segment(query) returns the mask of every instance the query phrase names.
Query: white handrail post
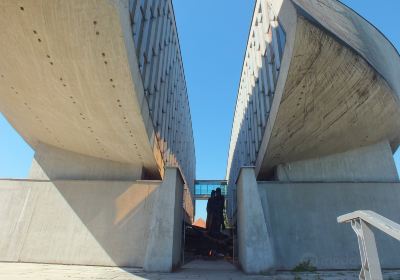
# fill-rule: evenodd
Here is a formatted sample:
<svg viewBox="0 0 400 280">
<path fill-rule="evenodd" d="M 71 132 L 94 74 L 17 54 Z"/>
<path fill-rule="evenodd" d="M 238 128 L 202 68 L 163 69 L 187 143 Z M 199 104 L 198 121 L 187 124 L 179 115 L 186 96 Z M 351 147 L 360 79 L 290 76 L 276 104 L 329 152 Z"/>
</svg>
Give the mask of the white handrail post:
<svg viewBox="0 0 400 280">
<path fill-rule="evenodd" d="M 351 220 L 351 225 L 357 236 L 358 240 L 359 247 L 362 265 L 359 277 L 360 280 L 381 280 L 384 278 L 382 276 L 378 253 L 375 240 L 374 234 L 369 225 L 361 219 L 359 218 Z"/>
</svg>

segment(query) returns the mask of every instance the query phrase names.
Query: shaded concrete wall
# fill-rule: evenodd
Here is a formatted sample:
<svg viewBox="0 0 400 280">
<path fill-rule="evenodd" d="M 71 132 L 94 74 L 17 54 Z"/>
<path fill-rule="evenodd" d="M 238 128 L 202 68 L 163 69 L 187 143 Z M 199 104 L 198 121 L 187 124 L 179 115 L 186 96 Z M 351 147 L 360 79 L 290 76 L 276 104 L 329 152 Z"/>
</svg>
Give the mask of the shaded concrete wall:
<svg viewBox="0 0 400 280">
<path fill-rule="evenodd" d="M 337 216 L 357 210 L 365 209 L 374 211 L 398 223 L 400 222 L 400 183 L 295 183 L 259 182 L 258 187 L 267 226 L 271 229 L 272 241 L 274 245 L 275 265 L 276 269 L 292 269 L 303 260 L 309 259 L 320 269 L 360 269 L 360 260 L 356 236 L 349 225 L 338 224 L 336 220 Z M 380 260 L 383 268 L 400 268 L 400 243 L 381 232 L 375 231 Z"/>
<path fill-rule="evenodd" d="M 391 148 L 388 141 L 384 141 L 379 143 L 346 152 L 318 158 L 290 163 L 281 164 L 277 166 L 276 174 L 277 180 L 282 181 L 372 181 L 395 181 L 399 179 L 398 174 L 393 157 Z"/>
<path fill-rule="evenodd" d="M 183 181 L 178 169 L 172 168 L 163 181 L 90 181 L 68 180 L 45 181 L 31 180 L 0 180 L 0 261 L 92 265 L 143 267 L 147 251 L 161 244 L 168 247 L 168 255 L 162 255 L 171 265 L 180 263 L 182 213 L 182 201 Z M 165 225 L 165 230 L 152 232 L 151 227 L 162 221 Z M 160 264 L 156 262 L 158 256 L 156 255 L 150 261 L 153 270 L 159 270 Z M 162 254 L 162 250 L 155 253 Z"/>
<path fill-rule="evenodd" d="M 29 175 L 29 179 L 46 180 L 119 180 L 136 180 L 141 179 L 143 167 L 139 164 L 136 165 L 97 158 L 72 152 L 41 143 L 37 146 Z"/>
</svg>

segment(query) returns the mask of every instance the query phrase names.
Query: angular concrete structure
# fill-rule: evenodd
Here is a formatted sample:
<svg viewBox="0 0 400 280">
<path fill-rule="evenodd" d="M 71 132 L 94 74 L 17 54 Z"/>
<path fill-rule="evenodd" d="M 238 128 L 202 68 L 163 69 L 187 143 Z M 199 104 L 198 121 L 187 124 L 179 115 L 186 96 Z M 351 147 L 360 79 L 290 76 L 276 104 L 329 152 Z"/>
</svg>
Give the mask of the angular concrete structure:
<svg viewBox="0 0 400 280">
<path fill-rule="evenodd" d="M 195 154 L 191 120 L 184 72 L 173 9 L 171 1 L 153 0 L 26 1 L 17 2 L 9 0 L 0 2 L 0 27 L 2 34 L 0 45 L 0 111 L 35 151 L 29 181 L 0 181 L 1 199 L 10 204 L 2 212 L 1 232 L 5 234 L 0 261 L 23 261 L 105 265 L 139 266 L 158 271 L 168 271 L 180 263 L 181 227 L 184 217 L 190 222 L 193 218 L 193 187 L 195 176 Z M 150 231 L 165 215 L 165 231 Z M 11 215 L 5 214 L 14 201 L 20 202 Z M 161 241 L 173 247 L 154 251 Z M 46 247 L 45 240 L 52 240 L 52 248 L 41 250 L 38 246 Z M 165 212 L 157 213 L 157 205 L 165 205 Z M 36 220 L 29 226 L 27 215 Z"/>
<path fill-rule="evenodd" d="M 399 145 L 400 129 L 400 56 L 393 46 L 373 25 L 337 0 L 257 0 L 255 6 L 243 67 L 233 122 L 226 177 L 229 181 L 229 212 L 233 223 L 237 221 L 239 234 L 245 232 L 239 220 L 255 218 L 247 208 L 239 207 L 250 198 L 243 197 L 253 193 L 254 199 L 261 199 L 262 208 L 254 211 L 264 213 L 266 228 L 272 244 L 264 253 L 275 260 L 270 264 L 259 264 L 258 272 L 274 269 L 291 269 L 302 261 L 308 258 L 320 269 L 359 269 L 358 253 L 350 232 L 336 225 L 336 215 L 360 209 L 372 209 L 400 222 L 400 208 L 397 202 L 400 189 L 399 179 L 392 155 Z M 382 238 L 386 250 L 382 251 L 382 267 L 400 268 L 399 245 Z M 248 183 L 249 192 L 245 192 L 247 183 L 239 172 L 244 166 L 254 166 L 254 177 L 258 182 L 258 195 L 254 195 L 251 179 Z M 248 272 L 254 272 L 247 262 L 259 259 L 246 257 L 241 259 L 242 267 Z M 240 243 L 253 236 L 247 235 L 238 238 Z M 255 257 L 261 253 L 253 251 Z"/>
</svg>

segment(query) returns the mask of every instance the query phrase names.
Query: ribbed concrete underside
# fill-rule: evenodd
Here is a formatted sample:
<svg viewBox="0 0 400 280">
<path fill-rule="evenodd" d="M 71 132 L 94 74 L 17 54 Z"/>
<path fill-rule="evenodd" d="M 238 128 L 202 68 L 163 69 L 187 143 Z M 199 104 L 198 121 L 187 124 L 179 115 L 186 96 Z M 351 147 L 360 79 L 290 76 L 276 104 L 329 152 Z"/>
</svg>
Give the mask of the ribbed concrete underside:
<svg viewBox="0 0 400 280">
<path fill-rule="evenodd" d="M 397 147 L 397 139 L 400 126 L 400 109 L 396 100 L 395 94 L 384 79 L 362 58 L 331 35 L 300 16 L 298 20 L 295 44 L 290 67 L 284 91 L 265 155 L 260 168 L 259 178 L 267 178 L 273 167 L 280 163 L 290 162 L 333 154 L 372 144 L 388 138 L 393 148 Z"/>
<path fill-rule="evenodd" d="M 0 41 L 0 111 L 34 149 L 41 142 L 63 149 L 89 156 L 127 163 L 145 167 L 153 172 L 158 174 L 158 167 L 153 153 L 154 137 L 148 127 L 151 121 L 143 119 L 144 101 L 139 98 L 138 90 L 142 90 L 133 48 L 133 42 L 124 29 L 131 27 L 123 21 L 129 16 L 127 7 L 122 7 L 119 1 L 96 0 L 46 1 L 18 1 L 8 0 L 0 2 L 0 30 L 4 39 Z"/>
</svg>

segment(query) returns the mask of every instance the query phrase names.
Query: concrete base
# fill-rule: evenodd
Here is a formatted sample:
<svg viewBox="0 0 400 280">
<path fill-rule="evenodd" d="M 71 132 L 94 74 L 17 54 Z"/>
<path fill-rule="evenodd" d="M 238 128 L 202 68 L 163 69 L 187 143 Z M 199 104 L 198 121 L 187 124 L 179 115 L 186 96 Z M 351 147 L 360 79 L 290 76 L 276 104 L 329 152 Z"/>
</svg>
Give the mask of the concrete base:
<svg viewBox="0 0 400 280">
<path fill-rule="evenodd" d="M 273 266 L 274 261 L 273 252 L 273 248 L 270 239 L 270 232 L 265 222 L 265 218 L 258 190 L 253 168 L 242 168 L 240 172 L 237 184 L 238 209 L 237 224 L 238 228 L 239 260 L 241 266 L 244 272 L 251 274 L 258 274 L 268 272 Z"/>
<path fill-rule="evenodd" d="M 259 182 L 258 187 L 264 213 L 265 222 L 271 234 L 275 259 L 274 268 L 279 269 L 290 270 L 303 261 L 308 259 L 319 269 L 359 269 L 361 264 L 356 236 L 349 225 L 337 224 L 336 217 L 357 210 L 372 210 L 398 223 L 400 222 L 400 183 L 297 183 Z M 400 269 L 400 243 L 379 231 L 375 231 L 377 245 L 382 268 L 393 269 Z M 270 251 L 265 250 L 265 255 L 271 255 Z M 265 230 L 261 228 L 257 231 Z"/>
<path fill-rule="evenodd" d="M 177 179 L 179 171 L 175 169 L 169 170 L 163 182 L 159 181 L 90 181 L 68 180 L 43 181 L 33 180 L 0 180 L 0 261 L 15 262 L 30 262 L 66 264 L 143 267 L 148 250 L 165 243 L 169 246 L 171 253 L 164 258 L 172 264 L 179 263 L 180 254 L 171 252 L 180 251 L 181 234 L 173 225 L 181 225 L 182 199 L 181 192 L 183 188 L 182 182 Z M 155 223 L 154 218 L 167 220 L 170 227 L 164 231 L 152 232 Z M 172 191 L 168 195 L 168 200 L 163 199 L 166 190 Z M 158 270 L 158 263 L 152 263 L 151 268 Z M 157 259 L 146 259 L 147 266 Z M 163 213 L 154 214 L 160 211 L 161 201 Z"/>
<path fill-rule="evenodd" d="M 167 169 L 165 173 L 166 176 L 157 194 L 155 206 L 151 220 L 148 245 L 146 251 L 144 266 L 145 271 L 162 272 L 170 272 L 180 264 L 182 252 L 181 250 L 183 225 L 183 213 L 182 209 L 183 197 L 183 179 L 177 169 Z"/>
</svg>

